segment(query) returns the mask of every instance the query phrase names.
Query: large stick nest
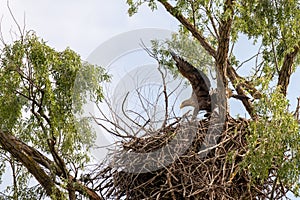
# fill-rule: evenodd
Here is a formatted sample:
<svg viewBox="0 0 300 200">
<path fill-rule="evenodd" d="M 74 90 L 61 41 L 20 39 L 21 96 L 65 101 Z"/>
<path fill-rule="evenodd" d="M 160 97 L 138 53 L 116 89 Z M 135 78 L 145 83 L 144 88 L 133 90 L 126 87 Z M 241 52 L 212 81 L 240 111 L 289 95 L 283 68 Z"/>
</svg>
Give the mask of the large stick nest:
<svg viewBox="0 0 300 200">
<path fill-rule="evenodd" d="M 145 154 L 160 149 L 171 141 L 177 140 L 176 145 L 171 146 L 179 151 L 183 149 L 185 137 L 173 137 L 184 125 L 184 123 L 176 123 L 144 137 L 134 137 L 128 141 L 122 143 L 119 150 L 115 152 L 110 158 L 110 165 L 102 166 L 100 173 L 96 176 L 102 181 L 96 188 L 103 196 L 106 199 L 131 199 L 135 200 L 146 199 L 230 199 L 267 199 L 271 196 L 275 199 L 281 199 L 284 192 L 280 186 L 274 188 L 274 178 L 270 177 L 267 181 L 258 181 L 254 183 L 250 181 L 249 172 L 245 169 L 241 169 L 240 164 L 247 150 L 246 135 L 249 134 L 248 129 L 249 122 L 243 118 L 235 119 L 229 117 L 225 124 L 225 128 L 217 139 L 217 142 L 204 157 L 201 152 L 204 139 L 208 132 L 211 121 L 205 119 L 197 122 L 196 136 L 193 138 L 193 142 L 185 149 L 181 155 L 174 155 L 171 162 L 161 165 L 150 162 L 148 158 L 143 156 L 131 157 L 124 157 L 124 153 L 132 152 Z M 171 159 L 162 153 L 157 153 L 155 161 Z"/>
</svg>

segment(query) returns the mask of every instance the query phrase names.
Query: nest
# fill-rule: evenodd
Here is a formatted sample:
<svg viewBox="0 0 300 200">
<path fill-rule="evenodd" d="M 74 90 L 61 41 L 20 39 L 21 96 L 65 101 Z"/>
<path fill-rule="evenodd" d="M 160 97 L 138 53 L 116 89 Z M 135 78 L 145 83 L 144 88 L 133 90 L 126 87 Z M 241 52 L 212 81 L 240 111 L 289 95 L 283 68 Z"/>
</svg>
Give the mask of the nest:
<svg viewBox="0 0 300 200">
<path fill-rule="evenodd" d="M 214 137 L 215 144 L 210 146 L 208 151 L 203 151 L 203 146 L 211 125 L 211 121 L 205 119 L 193 124 L 193 126 L 188 122 L 183 123 L 181 122 L 175 123 L 147 136 L 140 138 L 134 137 L 128 141 L 121 144 L 119 150 L 110 156 L 110 164 L 103 167 L 97 176 L 102 180 L 96 188 L 102 194 L 105 199 L 131 199 L 135 200 L 146 199 L 169 199 L 173 200 L 182 199 L 266 199 L 272 195 L 272 199 L 281 199 L 280 192 L 274 197 L 274 188 L 270 187 L 274 184 L 274 177 L 259 183 L 253 184 L 246 169 L 241 169 L 240 164 L 247 150 L 246 136 L 248 133 L 248 128 L 249 122 L 243 118 L 235 119 L 228 117 L 223 130 L 218 136 Z M 172 142 L 171 148 L 162 151 L 157 151 L 167 146 Z M 192 138 L 188 138 L 192 130 L 196 130 Z M 192 141 L 188 146 L 186 142 L 187 140 Z M 168 151 L 172 151 L 171 154 L 167 154 Z M 175 155 L 174 152 L 181 152 Z M 134 153 L 129 155 L 128 152 Z"/>
</svg>

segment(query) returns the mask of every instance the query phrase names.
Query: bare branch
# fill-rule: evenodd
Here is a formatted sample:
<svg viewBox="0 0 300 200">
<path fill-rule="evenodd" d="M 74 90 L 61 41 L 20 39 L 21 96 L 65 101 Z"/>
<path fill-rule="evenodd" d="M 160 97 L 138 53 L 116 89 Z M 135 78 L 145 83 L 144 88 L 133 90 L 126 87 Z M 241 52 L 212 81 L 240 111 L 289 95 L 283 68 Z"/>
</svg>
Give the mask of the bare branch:
<svg viewBox="0 0 300 200">
<path fill-rule="evenodd" d="M 19 33 L 21 37 L 24 36 L 25 25 L 24 23 L 23 32 L 22 30 L 13 13 L 9 5 L 9 1 L 7 0 L 7 6 L 11 16 L 15 23 L 19 31 Z"/>
<path fill-rule="evenodd" d="M 237 65 L 236 71 L 240 68 L 246 63 L 250 61 L 255 58 L 257 59 L 257 57 L 261 54 L 259 51 L 258 53 L 245 60 L 242 62 L 241 63 L 238 67 Z"/>
<path fill-rule="evenodd" d="M 169 103 L 167 91 L 166 80 L 165 81 L 165 76 L 162 71 L 160 66 L 158 66 L 158 69 L 161 75 L 161 76 L 163 83 L 163 91 L 165 103 L 165 117 L 161 127 L 165 127 L 168 119 L 169 117 L 168 111 Z"/>
</svg>

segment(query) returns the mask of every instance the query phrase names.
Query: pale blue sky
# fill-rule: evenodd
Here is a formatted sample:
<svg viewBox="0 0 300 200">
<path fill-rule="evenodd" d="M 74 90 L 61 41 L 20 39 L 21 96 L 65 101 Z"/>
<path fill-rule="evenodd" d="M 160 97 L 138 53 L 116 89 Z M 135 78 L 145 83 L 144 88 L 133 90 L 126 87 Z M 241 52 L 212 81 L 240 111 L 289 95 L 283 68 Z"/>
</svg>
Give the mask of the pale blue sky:
<svg viewBox="0 0 300 200">
<path fill-rule="evenodd" d="M 61 50 L 68 46 L 80 54 L 84 59 L 100 44 L 114 36 L 127 31 L 142 28 L 160 28 L 176 30 L 177 26 L 177 22 L 165 12 L 155 12 L 153 14 L 147 6 L 142 6 L 139 13 L 130 18 L 127 13 L 127 6 L 124 0 L 119 1 L 95 0 L 66 0 L 62 1 L 56 0 L 45 0 L 41 1 L 31 0 L 9 0 L 10 6 L 18 22 L 22 27 L 25 13 L 26 25 L 27 29 L 35 30 L 39 36 L 45 39 L 49 45 Z M 17 30 L 9 14 L 6 4 L 6 0 L 1 0 L 0 9 L 0 15 L 2 18 L 2 32 L 5 37 L 9 39 L 9 29 Z M 159 7 L 159 10 L 162 11 L 163 8 Z"/>
</svg>

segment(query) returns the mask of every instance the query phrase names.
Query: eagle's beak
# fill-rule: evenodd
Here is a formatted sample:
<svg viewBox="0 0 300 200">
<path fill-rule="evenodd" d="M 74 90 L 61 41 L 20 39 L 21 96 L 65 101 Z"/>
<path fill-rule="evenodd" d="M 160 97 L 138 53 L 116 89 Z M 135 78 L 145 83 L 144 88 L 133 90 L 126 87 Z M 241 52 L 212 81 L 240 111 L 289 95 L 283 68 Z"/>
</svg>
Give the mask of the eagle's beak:
<svg viewBox="0 0 300 200">
<path fill-rule="evenodd" d="M 184 106 L 181 102 L 180 107 L 181 110 Z"/>
</svg>

